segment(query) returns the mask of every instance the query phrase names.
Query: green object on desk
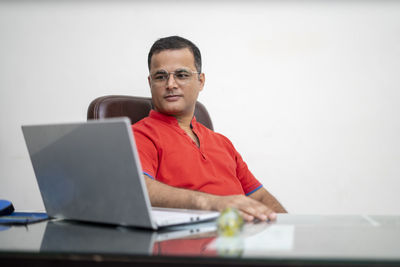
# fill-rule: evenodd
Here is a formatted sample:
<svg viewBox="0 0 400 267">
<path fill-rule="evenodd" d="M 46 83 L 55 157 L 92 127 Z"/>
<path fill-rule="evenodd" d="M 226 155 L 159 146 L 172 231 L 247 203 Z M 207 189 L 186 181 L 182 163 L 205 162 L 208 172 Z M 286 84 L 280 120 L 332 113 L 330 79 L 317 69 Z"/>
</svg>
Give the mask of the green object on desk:
<svg viewBox="0 0 400 267">
<path fill-rule="evenodd" d="M 231 237 L 236 235 L 239 234 L 242 229 L 244 222 L 242 217 L 237 209 L 233 208 L 225 208 L 227 209 L 223 210 L 217 220 L 217 224 L 219 233 L 222 236 Z"/>
<path fill-rule="evenodd" d="M 49 218 L 49 217 L 46 213 L 34 212 L 13 212 L 12 214 L 4 216 L 0 216 L 0 225 L 25 225 L 42 221 L 50 219 Z"/>
</svg>

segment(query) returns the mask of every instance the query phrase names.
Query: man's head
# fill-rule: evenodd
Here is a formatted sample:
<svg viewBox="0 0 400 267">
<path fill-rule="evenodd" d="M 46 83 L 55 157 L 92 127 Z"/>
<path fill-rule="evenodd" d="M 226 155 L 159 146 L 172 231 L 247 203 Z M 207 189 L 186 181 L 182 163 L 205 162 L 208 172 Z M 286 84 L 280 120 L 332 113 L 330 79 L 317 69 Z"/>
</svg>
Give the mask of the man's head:
<svg viewBox="0 0 400 267">
<path fill-rule="evenodd" d="M 161 38 L 156 41 L 152 46 L 149 52 L 148 57 L 148 67 L 150 71 L 151 61 L 153 55 L 165 50 L 175 50 L 187 48 L 190 50 L 193 55 L 194 59 L 194 62 L 197 72 L 201 73 L 202 64 L 201 55 L 199 48 L 189 40 L 186 39 L 178 36 L 171 36 L 169 37 Z"/>
<path fill-rule="evenodd" d="M 151 90 L 154 107 L 156 111 L 169 115 L 174 116 L 178 119 L 187 121 L 192 118 L 199 92 L 204 88 L 205 77 L 201 70 L 201 58 L 199 49 L 190 41 L 177 36 L 173 36 L 157 40 L 150 50 L 148 60 L 150 74 L 148 80 Z"/>
</svg>

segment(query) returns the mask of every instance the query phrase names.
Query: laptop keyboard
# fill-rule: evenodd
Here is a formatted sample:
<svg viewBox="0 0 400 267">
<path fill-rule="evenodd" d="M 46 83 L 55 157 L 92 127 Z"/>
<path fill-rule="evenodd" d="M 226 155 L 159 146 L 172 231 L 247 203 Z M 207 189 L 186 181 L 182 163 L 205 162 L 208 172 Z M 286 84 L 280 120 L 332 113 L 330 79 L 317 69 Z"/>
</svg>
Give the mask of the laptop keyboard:
<svg viewBox="0 0 400 267">
<path fill-rule="evenodd" d="M 207 214 L 209 212 L 197 210 L 187 210 L 169 209 L 153 208 L 152 210 L 152 214 L 154 219 L 158 225 L 180 224 L 181 223 L 196 222 L 202 220 L 202 216 L 203 214 Z"/>
</svg>

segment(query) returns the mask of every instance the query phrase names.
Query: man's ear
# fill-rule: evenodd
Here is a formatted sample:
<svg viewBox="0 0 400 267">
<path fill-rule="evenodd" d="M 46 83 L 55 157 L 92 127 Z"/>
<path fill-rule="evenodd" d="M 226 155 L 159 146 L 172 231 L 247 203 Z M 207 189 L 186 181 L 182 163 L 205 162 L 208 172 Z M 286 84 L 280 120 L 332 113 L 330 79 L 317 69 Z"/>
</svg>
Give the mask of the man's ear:
<svg viewBox="0 0 400 267">
<path fill-rule="evenodd" d="M 150 89 L 151 87 L 151 83 L 150 74 L 148 77 L 148 82 Z"/>
<path fill-rule="evenodd" d="M 205 81 L 205 75 L 204 73 L 200 73 L 199 76 L 199 82 L 200 84 L 199 91 L 202 91 L 204 87 Z"/>
</svg>

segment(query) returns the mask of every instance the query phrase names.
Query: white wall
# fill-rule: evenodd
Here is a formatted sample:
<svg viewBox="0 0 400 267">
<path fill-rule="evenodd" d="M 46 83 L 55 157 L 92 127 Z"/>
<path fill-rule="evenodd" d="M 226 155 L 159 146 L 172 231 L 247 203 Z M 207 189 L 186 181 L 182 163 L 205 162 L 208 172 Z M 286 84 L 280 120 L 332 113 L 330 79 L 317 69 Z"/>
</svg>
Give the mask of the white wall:
<svg viewBox="0 0 400 267">
<path fill-rule="evenodd" d="M 22 124 L 68 121 L 85 121 L 88 103 L 97 96 L 108 94 L 150 95 L 147 83 L 147 51 L 157 38 L 176 34 L 189 38 L 199 46 L 202 52 L 207 82 L 200 99 L 208 108 L 217 131 L 229 137 L 244 157 L 253 172 L 264 184 L 293 213 L 354 213 L 399 214 L 400 210 L 400 140 L 399 102 L 400 66 L 400 2 L 393 1 L 145 1 L 85 1 L 0 1 L 0 198 L 12 200 L 17 209 L 44 209 L 20 128 Z"/>
</svg>

